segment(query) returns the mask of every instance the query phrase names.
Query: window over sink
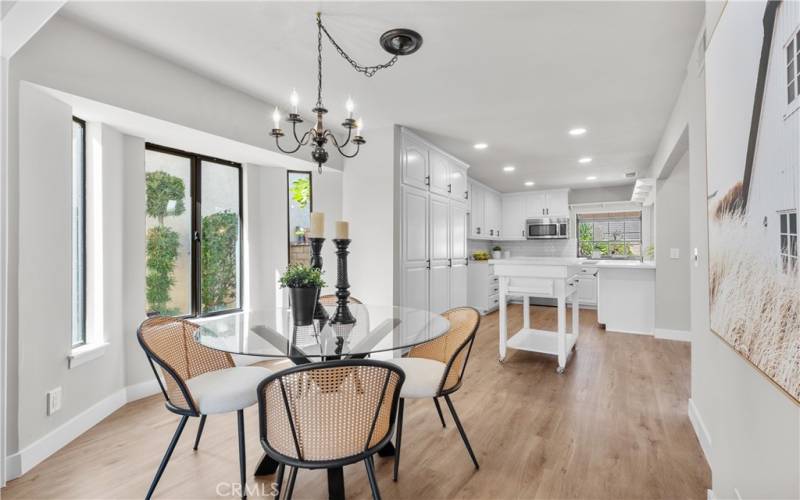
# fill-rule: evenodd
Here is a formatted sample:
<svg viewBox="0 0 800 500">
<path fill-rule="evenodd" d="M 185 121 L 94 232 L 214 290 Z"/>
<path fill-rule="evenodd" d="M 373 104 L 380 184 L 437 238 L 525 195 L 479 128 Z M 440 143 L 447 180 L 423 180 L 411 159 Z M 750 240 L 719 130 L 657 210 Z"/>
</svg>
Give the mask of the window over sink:
<svg viewBox="0 0 800 500">
<path fill-rule="evenodd" d="M 628 212 L 584 213 L 577 214 L 577 257 L 603 259 L 627 259 L 642 260 L 642 216 L 641 211 L 626 211 Z"/>
</svg>

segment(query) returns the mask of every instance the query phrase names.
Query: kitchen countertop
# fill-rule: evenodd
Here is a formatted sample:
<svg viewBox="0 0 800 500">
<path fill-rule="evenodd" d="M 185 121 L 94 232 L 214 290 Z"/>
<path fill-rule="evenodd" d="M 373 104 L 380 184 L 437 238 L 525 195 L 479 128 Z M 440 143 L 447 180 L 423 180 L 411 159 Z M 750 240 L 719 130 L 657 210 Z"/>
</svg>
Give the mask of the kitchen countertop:
<svg viewBox="0 0 800 500">
<path fill-rule="evenodd" d="M 610 269 L 656 269 L 655 261 L 617 260 L 608 259 L 604 260 L 566 257 L 514 257 L 507 259 L 489 259 L 488 264 L 532 265 L 559 266 L 576 266 L 596 268 L 601 269 L 605 268 Z"/>
</svg>

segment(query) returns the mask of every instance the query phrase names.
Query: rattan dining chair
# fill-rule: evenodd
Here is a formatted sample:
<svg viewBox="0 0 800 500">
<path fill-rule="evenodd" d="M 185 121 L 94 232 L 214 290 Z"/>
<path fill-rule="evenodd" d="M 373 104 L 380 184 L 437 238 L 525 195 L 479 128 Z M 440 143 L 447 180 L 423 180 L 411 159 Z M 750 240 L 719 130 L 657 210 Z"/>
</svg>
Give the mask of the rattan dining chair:
<svg viewBox="0 0 800 500">
<path fill-rule="evenodd" d="M 246 497 L 246 463 L 244 439 L 244 409 L 256 403 L 256 389 L 259 383 L 273 372 L 265 368 L 252 366 L 236 367 L 230 354 L 208 348 L 196 342 L 193 336 L 199 326 L 188 321 L 168 317 L 157 316 L 146 319 L 140 326 L 137 332 L 138 341 L 146 354 L 166 401 L 165 405 L 168 410 L 181 416 L 179 423 L 145 498 L 151 497 L 167 465 L 189 417 L 201 417 L 193 450 L 198 448 L 207 415 L 237 411 L 240 473 L 242 497 Z M 163 380 L 159 375 L 156 365 L 160 368 Z"/>
<path fill-rule="evenodd" d="M 480 321 L 480 313 L 475 309 L 467 306 L 446 311 L 441 315 L 449 320 L 451 326 L 447 333 L 438 338 L 412 348 L 406 357 L 388 360 L 403 369 L 407 377 L 400 395 L 395 445 L 394 481 L 398 478 L 402 434 L 404 403 L 405 399 L 415 399 L 432 398 L 443 427 L 447 427 L 437 398 L 443 397 L 476 469 L 479 469 L 479 465 L 451 399 L 450 395 L 461 387 L 464 373 Z"/>
<path fill-rule="evenodd" d="M 361 461 L 365 463 L 373 498 L 380 499 L 374 468 L 373 455 L 390 440 L 393 430 L 400 391 L 405 377 L 403 371 L 394 365 L 386 362 L 362 359 L 351 359 L 301 365 L 273 374 L 258 385 L 258 394 L 261 443 L 266 452 L 279 463 L 276 498 L 280 497 L 285 468 L 289 467 L 285 498 L 291 498 L 298 469 L 338 468 Z"/>
</svg>

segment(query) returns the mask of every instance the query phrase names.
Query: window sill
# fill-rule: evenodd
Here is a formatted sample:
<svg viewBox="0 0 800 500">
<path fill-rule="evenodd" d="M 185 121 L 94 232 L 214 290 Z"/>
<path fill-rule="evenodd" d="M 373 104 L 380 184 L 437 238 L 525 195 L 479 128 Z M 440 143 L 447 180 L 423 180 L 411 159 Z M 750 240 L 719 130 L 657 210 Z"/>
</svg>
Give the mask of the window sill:
<svg viewBox="0 0 800 500">
<path fill-rule="evenodd" d="M 104 354 L 109 344 L 106 342 L 85 344 L 72 349 L 68 357 L 68 367 L 71 369 L 98 358 Z"/>
</svg>

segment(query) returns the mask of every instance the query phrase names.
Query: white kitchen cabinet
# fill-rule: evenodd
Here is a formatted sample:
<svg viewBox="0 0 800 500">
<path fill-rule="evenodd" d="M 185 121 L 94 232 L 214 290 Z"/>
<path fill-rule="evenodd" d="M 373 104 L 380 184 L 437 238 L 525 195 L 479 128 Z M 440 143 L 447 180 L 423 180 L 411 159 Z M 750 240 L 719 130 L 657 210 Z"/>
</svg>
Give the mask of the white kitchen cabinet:
<svg viewBox="0 0 800 500">
<path fill-rule="evenodd" d="M 525 204 L 525 196 L 521 194 L 512 194 L 510 195 L 503 195 L 502 200 L 502 217 L 501 234 L 503 240 L 524 240 L 526 231 L 525 226 L 526 217 Z"/>
<path fill-rule="evenodd" d="M 429 183 L 430 192 L 444 196 L 449 197 L 451 189 L 450 174 L 450 163 L 448 158 L 444 154 L 432 148 L 429 152 L 429 172 L 430 178 Z"/>
<path fill-rule="evenodd" d="M 581 268 L 581 271 L 578 277 L 578 291 L 577 295 L 580 306 L 588 306 L 595 307 L 597 304 L 597 280 L 596 276 L 598 271 L 596 268 L 590 267 L 588 268 Z"/>
<path fill-rule="evenodd" d="M 532 192 L 525 195 L 525 210 L 526 218 L 531 218 L 546 216 L 547 197 L 546 192 L 542 191 L 537 192 Z"/>
<path fill-rule="evenodd" d="M 500 237 L 502 223 L 502 203 L 500 194 L 492 191 L 487 191 L 486 196 L 485 223 L 489 231 L 489 236 L 491 239 Z"/>
<path fill-rule="evenodd" d="M 428 189 L 429 157 L 429 150 L 425 143 L 414 136 L 409 134 L 403 134 L 401 141 L 401 158 L 402 180 L 404 185 L 416 187 L 422 189 Z"/>
<path fill-rule="evenodd" d="M 566 189 L 562 190 L 538 191 L 528 193 L 525 196 L 525 210 L 527 218 L 531 218 L 553 216 L 569 216 L 569 210 L 568 196 L 569 190 Z"/>
<path fill-rule="evenodd" d="M 486 314 L 498 308 L 499 286 L 498 279 L 493 273 L 492 266 L 486 261 L 477 261 L 473 260 L 469 262 L 468 271 L 468 304 L 476 309 L 482 314 Z"/>
<path fill-rule="evenodd" d="M 450 170 L 450 181 L 451 185 L 450 194 L 451 199 L 464 203 L 468 203 L 468 187 L 467 166 L 464 164 L 451 159 Z"/>
<path fill-rule="evenodd" d="M 475 239 L 481 239 L 487 237 L 488 233 L 485 224 L 485 216 L 486 192 L 481 185 L 470 181 L 470 236 Z"/>
<path fill-rule="evenodd" d="M 401 189 L 399 216 L 401 226 L 400 259 L 400 274 L 395 292 L 404 306 L 442 313 L 451 308 L 467 305 L 467 245 L 468 227 L 467 223 L 468 203 L 466 165 L 437 149 L 418 137 L 403 130 L 401 143 L 403 147 L 400 162 L 402 184 Z"/>
<path fill-rule="evenodd" d="M 553 190 L 547 192 L 547 216 L 569 216 L 568 190 Z"/>
</svg>

